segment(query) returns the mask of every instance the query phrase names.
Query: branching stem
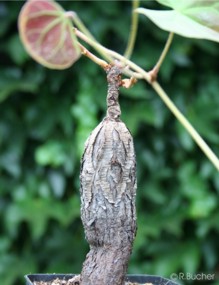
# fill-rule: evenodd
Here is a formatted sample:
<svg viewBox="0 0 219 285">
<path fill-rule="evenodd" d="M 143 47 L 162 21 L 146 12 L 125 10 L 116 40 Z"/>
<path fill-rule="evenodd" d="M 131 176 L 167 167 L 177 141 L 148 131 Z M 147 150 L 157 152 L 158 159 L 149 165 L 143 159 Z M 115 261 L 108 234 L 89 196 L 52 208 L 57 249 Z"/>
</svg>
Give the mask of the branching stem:
<svg viewBox="0 0 219 285">
<path fill-rule="evenodd" d="M 105 61 L 96 56 L 84 47 L 82 44 L 78 43 L 79 47 L 80 47 L 81 51 L 82 54 L 90 59 L 94 62 L 99 65 L 103 68 L 105 69 L 109 64 Z"/>
<path fill-rule="evenodd" d="M 106 54 L 113 58 L 114 60 L 118 60 L 120 65 L 124 66 L 123 73 L 126 74 L 126 70 L 125 66 L 129 66 L 134 72 L 138 74 L 138 78 L 142 78 L 148 82 L 164 102 L 170 110 L 184 127 L 188 132 L 197 144 L 209 159 L 219 172 L 219 160 L 212 150 L 210 148 L 194 128 L 185 117 L 171 100 L 156 80 L 152 77 L 150 73 L 146 71 L 133 62 L 127 59 L 123 56 L 114 51 L 111 50 L 104 47 L 98 43 L 89 38 L 85 35 L 76 29 L 75 28 L 75 32 L 77 36 L 97 50 L 99 52 L 101 49 L 101 52 Z M 166 53 L 168 49 L 166 47 L 166 51 L 162 57 L 164 58 Z M 129 72 L 130 75 L 130 69 Z"/>
<path fill-rule="evenodd" d="M 70 18 L 71 18 L 73 22 L 78 28 L 86 37 L 90 39 L 94 42 L 98 43 L 95 38 L 86 27 L 82 21 L 78 16 L 77 13 L 70 11 L 71 12 L 66 12 Z M 96 48 L 96 49 L 99 53 L 106 61 L 111 62 L 112 60 L 110 56 L 105 53 L 102 52 L 100 48 L 100 51 L 97 45 Z"/>
<path fill-rule="evenodd" d="M 159 59 L 154 67 L 149 73 L 151 74 L 152 80 L 156 80 L 157 76 L 157 75 L 164 60 L 168 52 L 173 39 L 174 33 L 172 32 L 170 32 L 164 48 L 159 58 Z"/>
</svg>

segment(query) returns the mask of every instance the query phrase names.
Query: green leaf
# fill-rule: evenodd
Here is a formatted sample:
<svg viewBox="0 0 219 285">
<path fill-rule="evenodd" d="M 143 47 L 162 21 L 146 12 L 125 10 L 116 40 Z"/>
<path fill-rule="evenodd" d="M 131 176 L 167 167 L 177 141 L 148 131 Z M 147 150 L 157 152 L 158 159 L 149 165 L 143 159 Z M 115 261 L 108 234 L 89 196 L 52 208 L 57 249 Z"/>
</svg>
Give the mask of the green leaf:
<svg viewBox="0 0 219 285">
<path fill-rule="evenodd" d="M 23 257 L 18 256 L 12 252 L 8 251 L 0 256 L 1 263 L 0 264 L 0 278 L 1 284 L 7 285 L 16 284 L 18 279 L 19 278 L 29 272 L 36 272 L 36 261 L 31 257 L 33 256 L 29 253 L 24 253 Z"/>
<path fill-rule="evenodd" d="M 206 184 L 204 178 L 197 175 L 195 165 L 193 162 L 188 162 L 186 165 L 181 167 L 178 173 L 180 179 L 182 184 L 181 193 L 189 200 L 188 214 L 190 218 L 197 219 L 207 217 L 213 212 L 218 205 L 217 196 L 209 190 Z"/>
<path fill-rule="evenodd" d="M 191 151 L 192 150 L 194 146 L 194 142 L 191 137 L 188 133 L 182 126 L 183 125 L 177 124 L 177 127 L 176 127 L 178 135 L 180 139 L 180 142 L 184 148 L 188 151 Z"/>
<path fill-rule="evenodd" d="M 14 67 L 10 67 L 6 69 L 0 69 L 1 76 L 0 79 L 0 102 L 4 101 L 5 99 L 15 92 L 19 91 L 35 93 L 37 91 L 38 87 L 38 83 L 37 81 L 35 85 L 34 82 L 30 82 L 30 79 L 23 75 L 19 69 Z"/>
<path fill-rule="evenodd" d="M 194 244 L 194 240 L 191 240 L 184 244 L 183 244 L 181 249 L 182 251 L 181 258 L 183 263 L 184 271 L 185 272 L 193 273 L 193 274 L 198 271 L 197 270 L 200 258 L 200 246 L 197 242 L 195 243 Z"/>
<path fill-rule="evenodd" d="M 182 1 L 166 0 L 159 0 L 157 1 L 172 8 L 175 10 L 179 11 L 183 14 L 203 25 L 208 27 L 218 32 L 219 30 L 219 5 L 218 0 L 186 0 Z"/>
<path fill-rule="evenodd" d="M 12 36 L 8 43 L 7 48 L 10 55 L 13 61 L 18 65 L 22 65 L 29 57 L 29 56 L 25 50 L 22 44 L 18 35 Z"/>
<path fill-rule="evenodd" d="M 192 218 L 199 218 L 208 217 L 217 207 L 217 200 L 215 196 L 211 194 L 209 194 L 207 195 L 202 197 L 198 197 L 197 200 L 193 200 L 191 206 L 189 210 L 189 213 Z"/>
<path fill-rule="evenodd" d="M 199 23 L 212 29 L 218 32 L 219 32 L 219 12 L 217 7 L 217 9 L 213 7 L 194 7 L 196 8 L 186 9 L 183 13 Z"/>
<path fill-rule="evenodd" d="M 91 96 L 92 84 L 84 78 L 83 83 L 78 94 L 77 101 L 77 103 L 72 105 L 71 108 L 71 113 L 76 121 L 77 121 L 78 125 L 76 133 L 76 138 L 78 150 L 78 153 L 82 154 L 84 149 L 84 144 L 88 137 L 90 133 L 98 123 L 96 117 L 96 106 L 94 103 L 93 97 Z"/>
<path fill-rule="evenodd" d="M 64 194 L 66 183 L 65 179 L 63 175 L 60 171 L 54 170 L 50 170 L 48 174 L 48 178 L 52 189 L 55 196 L 55 197 L 60 198 L 64 195 Z"/>
<path fill-rule="evenodd" d="M 183 0 L 179 1 L 171 0 L 155 0 L 158 2 L 164 5 L 172 8 L 179 11 L 179 10 L 183 11 L 182 10 L 190 8 L 199 7 L 203 7 L 207 8 L 212 7 L 217 8 L 218 6 L 218 0 Z"/>
<path fill-rule="evenodd" d="M 197 1 L 189 0 L 178 1 L 174 0 L 155 0 L 158 2 L 164 5 L 172 8 L 177 10 L 181 10 L 189 6 L 194 2 Z"/>
<path fill-rule="evenodd" d="M 139 8 L 135 11 L 146 16 L 159 27 L 164 30 L 178 34 L 182 36 L 190 38 L 205 39 L 214 41 L 219 42 L 219 33 L 214 30 L 203 25 L 190 18 L 186 15 L 183 14 L 179 11 L 173 10 L 163 11 L 159 11 L 142 8 Z M 187 12 L 188 14 L 188 9 Z"/>
<path fill-rule="evenodd" d="M 66 154 L 64 148 L 64 147 L 62 144 L 55 141 L 48 141 L 48 142 L 41 146 L 37 148 L 35 155 L 35 158 L 38 164 L 43 165 L 51 165 L 56 167 L 61 165 L 64 164 L 66 158 Z"/>
<path fill-rule="evenodd" d="M 0 27 L 1 25 L 0 33 L 0 37 L 3 37 L 6 33 L 10 25 L 10 20 L 11 20 L 9 16 L 9 12 L 10 13 L 8 8 L 4 2 L 2 0 L 0 3 Z"/>
<path fill-rule="evenodd" d="M 65 203 L 61 203 L 55 200 L 49 199 L 42 199 L 38 198 L 32 199 L 27 198 L 26 200 L 19 201 L 15 204 L 11 205 L 7 208 L 5 220 L 8 232 L 11 236 L 15 236 L 17 232 L 19 226 L 22 222 L 26 222 L 29 224 L 34 240 L 39 238 L 45 233 L 50 218 L 57 220 L 62 224 L 66 226 L 71 222 L 73 218 L 80 216 L 79 204 L 79 200 L 73 196 Z"/>
</svg>

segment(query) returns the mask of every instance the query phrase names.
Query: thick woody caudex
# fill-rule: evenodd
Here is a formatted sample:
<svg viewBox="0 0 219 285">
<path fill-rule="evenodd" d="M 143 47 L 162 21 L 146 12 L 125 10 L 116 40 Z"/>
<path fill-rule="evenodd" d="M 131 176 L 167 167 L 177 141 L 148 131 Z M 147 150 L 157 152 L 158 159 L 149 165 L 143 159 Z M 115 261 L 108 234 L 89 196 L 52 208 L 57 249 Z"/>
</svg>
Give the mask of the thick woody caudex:
<svg viewBox="0 0 219 285">
<path fill-rule="evenodd" d="M 81 183 L 81 214 L 86 238 L 90 246 L 90 250 L 83 265 L 81 276 L 81 285 L 121 285 L 125 283 L 125 277 L 134 239 L 136 234 L 136 213 L 135 206 L 136 184 L 136 164 L 134 148 L 132 136 L 127 128 L 120 118 L 121 110 L 118 102 L 119 90 L 121 83 L 121 70 L 116 66 L 112 66 L 107 69 L 108 92 L 107 99 L 107 115 L 99 125 L 95 128 L 86 142 L 85 149 L 82 159 L 80 179 Z"/>
</svg>

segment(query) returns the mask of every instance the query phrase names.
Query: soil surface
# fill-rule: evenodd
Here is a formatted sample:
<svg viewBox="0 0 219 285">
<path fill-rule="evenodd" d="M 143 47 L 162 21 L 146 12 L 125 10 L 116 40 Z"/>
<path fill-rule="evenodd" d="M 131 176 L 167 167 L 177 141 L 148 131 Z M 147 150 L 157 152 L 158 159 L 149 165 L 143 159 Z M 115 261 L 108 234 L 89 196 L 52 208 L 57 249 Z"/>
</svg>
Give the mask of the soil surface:
<svg viewBox="0 0 219 285">
<path fill-rule="evenodd" d="M 80 277 L 81 276 L 77 275 L 72 278 L 67 280 L 57 278 L 53 280 L 45 282 L 46 281 L 34 281 L 33 284 L 36 285 L 80 285 Z M 125 282 L 125 285 L 155 285 L 152 283 L 139 283 Z"/>
</svg>

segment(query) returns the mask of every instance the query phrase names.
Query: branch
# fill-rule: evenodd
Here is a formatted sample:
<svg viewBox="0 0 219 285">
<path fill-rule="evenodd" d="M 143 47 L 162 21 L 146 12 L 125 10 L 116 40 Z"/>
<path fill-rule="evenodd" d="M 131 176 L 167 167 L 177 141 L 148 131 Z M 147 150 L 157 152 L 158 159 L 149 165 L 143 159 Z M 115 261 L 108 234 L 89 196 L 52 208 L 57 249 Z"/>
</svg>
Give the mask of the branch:
<svg viewBox="0 0 219 285">
<path fill-rule="evenodd" d="M 86 56 L 87 57 L 94 62 L 99 65 L 103 68 L 105 69 L 106 68 L 110 65 L 105 61 L 99 58 L 92 53 L 88 50 L 82 45 L 79 42 L 78 44 L 81 50 L 82 55 Z"/>
<path fill-rule="evenodd" d="M 73 22 L 78 28 L 86 37 L 91 39 L 94 42 L 98 43 L 96 39 L 95 38 L 86 27 L 82 21 L 78 16 L 76 12 L 70 11 L 65 13 L 67 14 L 67 15 Z M 102 53 L 101 48 L 99 51 L 97 46 L 96 49 L 100 54 L 103 58 L 109 62 L 113 61 L 112 60 L 108 54 Z"/>
<path fill-rule="evenodd" d="M 156 80 L 157 76 L 157 75 L 164 60 L 167 54 L 167 52 L 168 52 L 173 39 L 174 33 L 172 32 L 170 32 L 167 41 L 163 50 L 159 59 L 153 69 L 149 72 L 152 78 L 152 81 Z"/>
<path fill-rule="evenodd" d="M 124 52 L 124 57 L 126 58 L 130 58 L 133 51 L 136 38 L 137 33 L 138 25 L 139 14 L 134 12 L 139 6 L 140 1 L 138 0 L 133 0 L 132 5 L 132 19 L 130 31 L 129 38 L 125 53 Z"/>
</svg>

